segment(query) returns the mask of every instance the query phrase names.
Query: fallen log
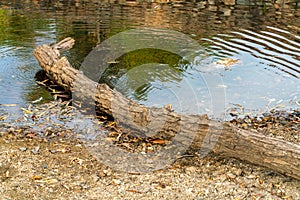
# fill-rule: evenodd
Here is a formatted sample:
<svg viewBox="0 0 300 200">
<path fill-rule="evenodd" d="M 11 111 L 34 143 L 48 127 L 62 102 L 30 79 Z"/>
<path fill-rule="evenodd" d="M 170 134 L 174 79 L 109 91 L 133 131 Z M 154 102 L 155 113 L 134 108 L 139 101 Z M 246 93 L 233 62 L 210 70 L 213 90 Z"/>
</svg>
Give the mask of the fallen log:
<svg viewBox="0 0 300 200">
<path fill-rule="evenodd" d="M 116 113 L 115 120 L 120 124 L 134 130 L 144 133 L 149 137 L 158 137 L 171 140 L 178 147 L 174 150 L 182 150 L 193 141 L 192 146 L 203 151 L 211 150 L 215 153 L 223 156 L 235 158 L 268 168 L 281 173 L 300 180 L 300 146 L 296 144 L 274 138 L 264 136 L 264 135 L 236 128 L 228 123 L 221 123 L 199 115 L 183 115 L 175 112 L 168 108 L 153 108 L 146 107 L 126 98 L 120 93 L 103 84 L 98 84 L 88 78 L 77 70 L 73 68 L 66 57 L 60 57 L 60 51 L 72 48 L 74 41 L 72 38 L 66 38 L 60 42 L 51 46 L 47 45 L 38 46 L 34 51 L 34 55 L 40 65 L 53 80 L 65 89 L 77 95 L 83 101 L 89 102 L 93 101 L 102 112 L 112 116 Z M 77 83 L 81 86 L 75 87 Z"/>
</svg>

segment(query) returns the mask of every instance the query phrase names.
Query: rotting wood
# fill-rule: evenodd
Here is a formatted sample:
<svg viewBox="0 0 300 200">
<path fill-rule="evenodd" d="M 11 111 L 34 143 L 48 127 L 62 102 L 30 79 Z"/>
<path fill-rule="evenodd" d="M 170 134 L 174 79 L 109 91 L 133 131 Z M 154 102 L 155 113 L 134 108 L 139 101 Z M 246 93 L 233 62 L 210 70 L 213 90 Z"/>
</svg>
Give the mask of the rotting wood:
<svg viewBox="0 0 300 200">
<path fill-rule="evenodd" d="M 118 113 L 116 120 L 120 124 L 141 132 L 152 133 L 150 136 L 161 137 L 172 140 L 175 143 L 189 145 L 184 142 L 193 140 L 193 148 L 200 148 L 213 146 L 212 151 L 215 153 L 223 156 L 235 158 L 268 168 L 294 178 L 300 180 L 300 146 L 296 144 L 244 130 L 234 127 L 228 123 L 222 123 L 208 119 L 199 115 L 181 115 L 166 108 L 148 108 L 124 97 L 123 95 L 104 84 L 97 84 L 72 67 L 66 57 L 61 57 L 59 52 L 72 48 L 74 41 L 72 38 L 66 38 L 60 42 L 51 46 L 47 45 L 38 46 L 34 51 L 34 55 L 40 65 L 55 82 L 67 90 L 77 94 L 83 101 L 92 99 L 100 110 L 108 115 L 113 115 L 113 113 Z M 156 131 L 155 122 L 161 122 L 165 122 L 158 134 L 152 131 Z M 79 87 L 74 87 L 75 82 L 81 86 Z M 73 91 L 77 88 L 81 88 L 77 91 Z M 154 122 L 150 119 L 156 119 Z"/>
</svg>

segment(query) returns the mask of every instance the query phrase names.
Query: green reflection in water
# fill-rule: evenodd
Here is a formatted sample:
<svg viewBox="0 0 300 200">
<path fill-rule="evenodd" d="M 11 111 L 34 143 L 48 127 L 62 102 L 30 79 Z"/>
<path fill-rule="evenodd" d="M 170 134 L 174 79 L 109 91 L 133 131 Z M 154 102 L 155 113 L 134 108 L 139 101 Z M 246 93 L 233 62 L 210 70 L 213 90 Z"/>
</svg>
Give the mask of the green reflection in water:
<svg viewBox="0 0 300 200">
<path fill-rule="evenodd" d="M 145 49 L 141 49 L 130 52 L 116 59 L 116 63 L 112 63 L 105 71 L 102 76 L 99 82 L 103 83 L 107 83 L 110 87 L 115 88 L 126 96 L 134 98 L 136 100 L 147 100 L 147 93 L 153 89 L 156 84 L 160 84 L 166 82 L 178 82 L 182 79 L 183 73 L 186 69 L 188 61 L 184 60 L 178 55 L 164 50 L 147 48 Z"/>
<path fill-rule="evenodd" d="M 30 87 L 29 90 L 26 94 L 26 100 L 30 102 L 35 101 L 38 103 L 36 104 L 42 104 L 54 100 L 53 96 L 52 96 L 46 88 L 37 86 L 35 88 L 34 85 L 31 89 Z"/>
<path fill-rule="evenodd" d="M 38 34 L 34 31 L 39 30 L 45 30 L 50 31 L 48 24 L 49 24 L 48 19 L 44 17 L 40 14 L 30 13 L 26 14 L 22 12 L 14 10 L 8 10 L 0 9 L 0 44 L 15 45 L 21 46 L 32 45 L 34 44 L 35 38 Z"/>
<path fill-rule="evenodd" d="M 50 32 L 52 27 L 49 27 L 49 20 L 41 14 L 35 13 L 27 13 L 21 10 L 5 9 L 0 8 L 0 58 L 1 56 L 0 67 L 1 76 L 0 89 L 5 91 L 0 98 L 0 102 L 16 103 L 21 105 L 28 101 L 32 101 L 41 97 L 44 99 L 41 102 L 49 101 L 53 99 L 48 91 L 43 88 L 36 85 L 34 81 L 34 75 L 40 68 L 37 63 L 32 54 L 34 48 L 39 37 L 41 38 L 45 37 L 45 32 Z"/>
</svg>

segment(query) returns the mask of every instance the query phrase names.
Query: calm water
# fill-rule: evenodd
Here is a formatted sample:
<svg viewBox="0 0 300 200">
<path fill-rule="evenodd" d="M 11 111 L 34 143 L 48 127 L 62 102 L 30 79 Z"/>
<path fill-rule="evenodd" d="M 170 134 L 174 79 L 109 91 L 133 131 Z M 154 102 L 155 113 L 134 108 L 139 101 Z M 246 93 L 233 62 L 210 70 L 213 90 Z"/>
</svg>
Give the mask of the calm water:
<svg viewBox="0 0 300 200">
<path fill-rule="evenodd" d="M 117 63 L 111 64 L 102 80 L 129 97 L 149 106 L 161 106 L 171 103 L 176 111 L 194 113 L 212 113 L 211 91 L 207 89 L 207 82 L 203 78 L 203 74 L 213 77 L 219 77 L 222 82 L 215 86 L 225 90 L 226 98 L 226 107 L 231 107 L 238 104 L 256 112 L 274 107 L 281 107 L 285 109 L 298 108 L 300 103 L 300 11 L 298 7 L 298 0 L 279 2 L 275 5 L 267 1 L 247 1 L 237 0 L 235 5 L 217 4 L 213 1 L 204 2 L 176 1 L 172 2 L 162 1 L 149 3 L 145 1 L 120 1 L 116 3 L 109 3 L 105 1 L 44 1 L 0 1 L 0 111 L 5 112 L 18 112 L 20 107 L 43 96 L 43 101 L 51 100 L 52 96 L 43 88 L 38 86 L 34 80 L 34 74 L 41 69 L 31 53 L 38 44 L 51 43 L 69 36 L 75 38 L 76 44 L 74 48 L 66 53 L 73 65 L 78 68 L 90 51 L 98 44 L 116 34 L 129 29 L 145 27 L 169 29 L 183 33 L 198 42 L 202 48 L 200 52 L 195 52 L 194 61 L 189 63 L 184 62 L 185 59 L 164 51 L 144 49 L 140 51 L 131 52 L 119 58 Z M 215 63 L 226 58 L 230 58 L 238 60 L 236 64 L 226 67 Z"/>
</svg>

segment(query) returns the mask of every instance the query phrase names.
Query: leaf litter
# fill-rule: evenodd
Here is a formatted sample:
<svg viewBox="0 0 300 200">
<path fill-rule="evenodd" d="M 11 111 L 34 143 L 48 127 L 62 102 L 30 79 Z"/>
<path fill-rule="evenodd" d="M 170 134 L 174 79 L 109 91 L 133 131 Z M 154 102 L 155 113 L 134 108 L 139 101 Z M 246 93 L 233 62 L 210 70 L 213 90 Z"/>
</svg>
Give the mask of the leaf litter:
<svg viewBox="0 0 300 200">
<path fill-rule="evenodd" d="M 110 143 L 129 152 L 149 153 L 157 151 L 165 146 L 169 141 L 159 138 L 146 138 L 128 129 L 120 127 L 116 122 L 111 121 L 105 116 L 98 116 L 95 122 L 91 123 L 91 118 L 77 111 L 70 101 L 58 101 L 40 105 L 30 105 L 22 109 L 24 115 L 11 123 L 5 117 L 0 127 L 0 197 L 6 199 L 130 199 L 238 199 L 300 199 L 300 182 L 268 170 L 232 159 L 224 158 L 211 154 L 204 158 L 199 158 L 196 151 L 191 149 L 186 152 L 187 156 L 183 156 L 165 169 L 147 173 L 129 173 L 117 171 L 94 158 L 86 148 L 84 141 L 97 139 L 97 137 L 102 137 Z M 257 117 L 245 115 L 241 117 L 241 112 L 245 113 L 245 109 L 241 106 L 237 106 L 236 113 L 231 120 L 231 123 L 241 128 L 255 130 L 263 134 L 284 139 L 299 144 L 299 111 L 288 112 L 280 111 L 273 111 Z M 102 135 L 89 131 L 89 125 L 97 126 Z M 80 127 L 76 122 L 88 123 Z"/>
</svg>

